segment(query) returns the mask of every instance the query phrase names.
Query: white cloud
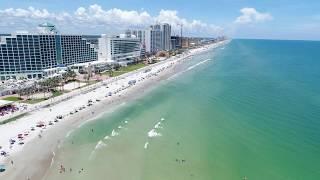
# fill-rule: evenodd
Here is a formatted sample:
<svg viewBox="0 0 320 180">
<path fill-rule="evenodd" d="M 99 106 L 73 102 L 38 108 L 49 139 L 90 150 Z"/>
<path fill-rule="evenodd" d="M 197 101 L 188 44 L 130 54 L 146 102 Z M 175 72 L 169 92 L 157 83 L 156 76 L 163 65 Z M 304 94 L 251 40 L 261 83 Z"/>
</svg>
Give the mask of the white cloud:
<svg viewBox="0 0 320 180">
<path fill-rule="evenodd" d="M 184 30 L 185 33 L 191 35 L 205 36 L 221 34 L 223 30 L 221 27 L 211 24 L 204 23 L 199 20 L 189 20 L 179 17 L 177 11 L 173 10 L 161 10 L 158 15 L 152 16 L 146 11 L 142 9 L 140 11 L 128 10 L 124 10 L 115 8 L 106 10 L 99 5 L 95 4 L 86 7 L 80 7 L 73 12 L 64 12 L 52 13 L 45 9 L 38 9 L 31 7 L 24 9 L 19 8 L 15 9 L 11 8 L 0 10 L 0 17 L 1 19 L 0 26 L 3 30 L 3 27 L 19 28 L 31 27 L 42 22 L 47 21 L 57 24 L 59 29 L 63 32 L 71 29 L 64 29 L 66 24 L 70 28 L 74 28 L 71 31 L 79 33 L 88 33 L 93 30 L 98 31 L 93 33 L 107 33 L 104 31 L 112 29 L 122 30 L 126 28 L 144 28 L 155 23 L 168 23 L 172 25 L 174 31 L 179 32 L 179 28 L 178 24 L 183 24 Z M 19 25 L 23 27 L 16 27 Z M 97 29 L 98 26 L 101 29 Z"/>
<path fill-rule="evenodd" d="M 183 26 L 183 30 L 186 32 L 191 34 L 195 36 L 198 34 L 207 35 L 218 35 L 223 33 L 223 28 L 212 24 L 208 24 L 200 21 L 201 20 L 190 20 L 190 21 L 184 18 L 180 18 L 177 11 L 173 10 L 161 10 L 158 16 L 155 17 L 155 21 L 159 23 L 167 23 L 171 24 L 173 29 L 176 33 L 179 32 L 179 28 L 182 23 Z"/>
<path fill-rule="evenodd" d="M 102 7 L 96 4 L 89 6 L 87 9 L 83 7 L 79 7 L 74 14 L 74 18 L 79 20 L 84 21 L 91 23 L 100 23 L 118 25 L 130 25 L 128 26 L 137 25 L 142 25 L 146 23 L 150 23 L 151 17 L 146 11 L 141 12 L 133 11 L 128 11 L 115 8 L 114 9 L 106 10 L 102 9 Z"/>
<path fill-rule="evenodd" d="M 54 17 L 54 14 L 50 14 L 46 9 L 41 9 L 43 10 L 32 8 L 34 7 L 30 7 L 26 9 L 16 8 L 18 9 L 9 8 L 4 10 L 0 10 L 0 16 L 3 17 L 14 17 L 29 18 L 33 18 L 38 19 L 45 18 Z"/>
<path fill-rule="evenodd" d="M 263 13 L 259 12 L 254 8 L 250 8 L 246 7 L 248 8 L 243 8 L 239 11 L 243 14 L 241 16 L 237 17 L 234 23 L 239 24 L 247 24 L 251 23 L 262 22 L 269 21 L 273 19 L 272 15 L 268 13 Z"/>
</svg>

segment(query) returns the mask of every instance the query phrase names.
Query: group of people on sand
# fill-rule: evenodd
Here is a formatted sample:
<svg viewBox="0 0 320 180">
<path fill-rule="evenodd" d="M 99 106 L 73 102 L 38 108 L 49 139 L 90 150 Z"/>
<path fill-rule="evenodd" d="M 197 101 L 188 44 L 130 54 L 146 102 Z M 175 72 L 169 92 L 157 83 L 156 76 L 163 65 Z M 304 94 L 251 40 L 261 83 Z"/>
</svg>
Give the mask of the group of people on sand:
<svg viewBox="0 0 320 180">
<path fill-rule="evenodd" d="M 180 159 L 176 158 L 176 162 L 181 163 L 182 163 L 182 164 L 186 162 L 186 160 L 184 159 Z M 175 143 L 179 146 L 180 144 L 180 142 Z"/>
<path fill-rule="evenodd" d="M 4 116 L 8 114 L 13 113 L 19 110 L 19 108 L 14 105 L 8 105 L 6 106 L 0 107 L 0 116 Z"/>
<path fill-rule="evenodd" d="M 59 172 L 60 174 L 65 173 L 66 173 L 66 168 L 62 165 L 60 165 Z M 82 168 L 79 170 L 78 171 L 79 174 L 83 172 L 84 172 L 84 168 Z M 72 168 L 69 168 L 69 169 L 70 174 L 73 170 Z"/>
</svg>

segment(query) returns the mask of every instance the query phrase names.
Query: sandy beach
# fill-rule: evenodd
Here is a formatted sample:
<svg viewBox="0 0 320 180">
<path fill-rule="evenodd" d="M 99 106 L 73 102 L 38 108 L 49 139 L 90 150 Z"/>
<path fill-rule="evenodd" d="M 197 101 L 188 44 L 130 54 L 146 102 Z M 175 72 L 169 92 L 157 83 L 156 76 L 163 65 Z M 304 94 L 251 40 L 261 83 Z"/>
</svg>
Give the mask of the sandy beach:
<svg viewBox="0 0 320 180">
<path fill-rule="evenodd" d="M 88 121 L 93 120 L 105 113 L 110 113 L 116 108 L 129 101 L 140 97 L 148 91 L 156 87 L 157 83 L 170 77 L 184 70 L 177 71 L 176 68 L 182 63 L 190 59 L 190 57 L 224 45 L 226 42 L 220 42 L 186 52 L 178 57 L 173 57 L 166 60 L 123 75 L 86 87 L 49 102 L 44 103 L 36 107 L 26 115 L 15 121 L 0 126 L 0 141 L 1 151 L 7 152 L 7 156 L 0 156 L 0 164 L 6 165 L 6 171 L 0 174 L 0 179 L 13 180 L 21 180 L 26 179 L 39 180 L 46 176 L 46 171 L 50 166 L 55 152 L 65 137 L 69 135 L 71 131 L 83 125 Z M 15 140 L 14 144 L 9 143 L 10 139 Z M 42 127 L 36 127 L 37 124 L 46 125 Z M 58 119 L 57 116 L 63 117 Z"/>
</svg>

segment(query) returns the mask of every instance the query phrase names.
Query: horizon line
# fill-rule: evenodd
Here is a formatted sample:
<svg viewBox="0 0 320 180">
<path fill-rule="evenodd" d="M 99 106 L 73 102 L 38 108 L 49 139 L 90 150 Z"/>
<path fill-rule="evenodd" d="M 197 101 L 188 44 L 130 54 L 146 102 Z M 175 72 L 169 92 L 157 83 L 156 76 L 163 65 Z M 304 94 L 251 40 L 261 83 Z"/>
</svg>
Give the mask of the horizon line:
<svg viewBox="0 0 320 180">
<path fill-rule="evenodd" d="M 266 38 L 231 38 L 229 39 L 240 40 L 264 40 L 277 41 L 275 40 L 282 41 L 316 41 L 314 42 L 320 41 L 320 39 L 282 39 Z"/>
</svg>

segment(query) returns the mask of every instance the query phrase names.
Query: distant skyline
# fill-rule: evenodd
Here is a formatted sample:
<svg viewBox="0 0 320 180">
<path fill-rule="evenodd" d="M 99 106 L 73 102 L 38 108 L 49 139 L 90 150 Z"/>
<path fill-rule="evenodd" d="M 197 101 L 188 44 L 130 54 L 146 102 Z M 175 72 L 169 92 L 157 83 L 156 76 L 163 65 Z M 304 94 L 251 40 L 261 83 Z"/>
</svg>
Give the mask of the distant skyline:
<svg viewBox="0 0 320 180">
<path fill-rule="evenodd" d="M 299 0 L 271 0 L 267 1 L 249 0 L 200 0 L 194 1 L 172 0 L 164 0 L 160 1 L 152 0 L 144 0 L 118 1 L 114 0 L 102 1 L 83 1 L 79 0 L 69 1 L 35 0 L 19 1 L 21 0 L 8 1 L 0 0 L 0 33 L 11 33 L 17 31 L 25 30 L 31 32 L 36 31 L 36 26 L 43 22 L 50 22 L 56 25 L 60 32 L 66 34 L 99 34 L 106 33 L 114 34 L 119 33 L 128 28 L 143 28 L 155 23 L 170 23 L 173 27 L 173 34 L 177 34 L 180 32 L 177 24 L 184 24 L 184 34 L 190 36 L 201 36 L 212 37 L 224 34 L 233 38 L 285 39 L 295 39 L 320 40 L 320 2 L 315 0 L 309 0 L 307 3 Z"/>
</svg>

